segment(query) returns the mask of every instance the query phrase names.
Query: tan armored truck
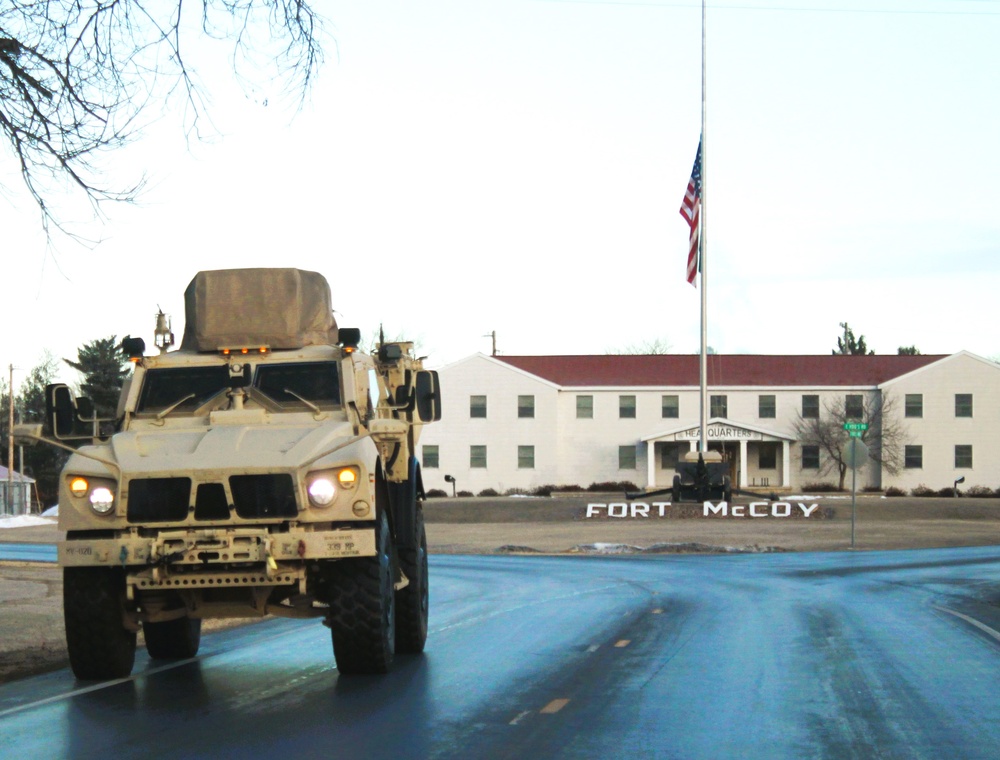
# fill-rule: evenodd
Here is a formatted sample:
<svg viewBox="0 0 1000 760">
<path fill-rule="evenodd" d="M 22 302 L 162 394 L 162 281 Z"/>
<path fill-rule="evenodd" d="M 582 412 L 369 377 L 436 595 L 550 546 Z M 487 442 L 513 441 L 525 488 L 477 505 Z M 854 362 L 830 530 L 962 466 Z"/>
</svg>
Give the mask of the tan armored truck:
<svg viewBox="0 0 1000 760">
<path fill-rule="evenodd" d="M 82 680 L 126 677 L 132 670 L 139 630 L 153 659 L 190 658 L 198 652 L 202 619 L 277 616 L 321 619 L 330 627 L 337 668 L 344 674 L 386 672 L 396 652 L 422 652 L 427 635 L 428 591 L 426 539 L 421 508 L 423 489 L 415 453 L 420 427 L 441 417 L 438 378 L 414 357 L 412 343 L 382 342 L 372 356 L 360 350 L 358 329 L 336 328 L 328 284 L 319 274 L 292 269 L 240 269 L 199 272 L 186 291 L 186 325 L 180 350 L 170 350 L 174 339 L 161 313 L 155 334 L 159 354 L 147 356 L 141 338 L 122 342 L 135 367 L 124 385 L 115 420 L 97 419 L 86 399 L 75 399 L 67 385 L 49 386 L 46 425 L 17 427 L 20 441 L 44 441 L 73 451 L 61 475 L 59 527 L 67 533 L 58 550 L 64 576 L 64 607 L 68 649 L 73 673 Z"/>
</svg>

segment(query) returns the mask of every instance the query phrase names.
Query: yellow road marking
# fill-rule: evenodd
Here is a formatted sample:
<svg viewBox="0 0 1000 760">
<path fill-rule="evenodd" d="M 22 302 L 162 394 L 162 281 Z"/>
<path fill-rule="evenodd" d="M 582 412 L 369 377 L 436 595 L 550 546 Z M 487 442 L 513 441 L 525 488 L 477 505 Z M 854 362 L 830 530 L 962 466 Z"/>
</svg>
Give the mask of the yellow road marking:
<svg viewBox="0 0 1000 760">
<path fill-rule="evenodd" d="M 545 714 L 553 714 L 558 712 L 571 700 L 567 699 L 562 698 L 553 700 L 540 710 L 540 713 Z"/>
</svg>

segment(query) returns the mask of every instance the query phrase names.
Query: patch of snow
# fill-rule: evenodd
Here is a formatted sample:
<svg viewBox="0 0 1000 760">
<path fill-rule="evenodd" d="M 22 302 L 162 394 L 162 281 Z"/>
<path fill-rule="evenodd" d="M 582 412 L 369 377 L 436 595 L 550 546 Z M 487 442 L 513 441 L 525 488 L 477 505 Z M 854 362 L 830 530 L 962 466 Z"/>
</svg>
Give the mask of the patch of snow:
<svg viewBox="0 0 1000 760">
<path fill-rule="evenodd" d="M 628 554 L 639 553 L 644 550 L 639 547 L 625 544 L 615 543 L 596 543 L 590 544 L 576 545 L 568 551 L 575 553 L 617 554 Z"/>
<path fill-rule="evenodd" d="M 58 517 L 59 511 L 59 505 L 57 504 L 45 510 L 41 513 L 41 517 Z"/>
<path fill-rule="evenodd" d="M 55 524 L 56 521 L 37 516 L 27 515 L 19 516 L 4 516 L 0 517 L 0 529 L 4 529 Z"/>
</svg>

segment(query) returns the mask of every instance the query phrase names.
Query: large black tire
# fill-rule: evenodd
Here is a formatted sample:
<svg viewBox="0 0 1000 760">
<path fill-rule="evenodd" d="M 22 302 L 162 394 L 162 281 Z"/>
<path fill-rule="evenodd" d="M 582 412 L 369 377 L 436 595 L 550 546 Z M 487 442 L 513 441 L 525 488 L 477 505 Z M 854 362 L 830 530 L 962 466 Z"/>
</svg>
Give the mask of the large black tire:
<svg viewBox="0 0 1000 760">
<path fill-rule="evenodd" d="M 396 626 L 396 652 L 416 654 L 424 650 L 428 628 L 429 593 L 428 572 L 427 541 L 421 504 L 417 504 L 415 517 L 416 535 L 415 547 L 410 549 L 400 549 L 398 553 L 401 570 L 409 580 L 408 585 L 396 592 L 397 617 Z"/>
<path fill-rule="evenodd" d="M 122 568 L 86 567 L 65 567 L 63 573 L 64 614 L 67 646 L 72 671 L 77 678 L 83 680 L 104 680 L 128 677 L 133 669 L 136 647 L 136 633 L 124 627 L 125 600 L 125 577 Z"/>
<path fill-rule="evenodd" d="M 330 609 L 329 616 L 334 654 L 338 669 L 343 675 L 386 673 L 394 658 L 396 614 L 392 539 L 386 512 L 379 508 L 376 524 L 376 556 L 334 561 L 327 564 L 325 578 Z"/>
<path fill-rule="evenodd" d="M 680 502 L 681 496 L 681 480 L 679 475 L 674 475 L 672 483 L 671 495 L 672 497 L 672 502 L 676 503 Z"/>
<path fill-rule="evenodd" d="M 196 656 L 200 645 L 201 626 L 202 622 L 200 618 L 189 618 L 185 617 L 162 622 L 147 622 L 142 625 L 147 650 L 151 658 L 168 660 L 175 659 L 188 659 Z"/>
</svg>

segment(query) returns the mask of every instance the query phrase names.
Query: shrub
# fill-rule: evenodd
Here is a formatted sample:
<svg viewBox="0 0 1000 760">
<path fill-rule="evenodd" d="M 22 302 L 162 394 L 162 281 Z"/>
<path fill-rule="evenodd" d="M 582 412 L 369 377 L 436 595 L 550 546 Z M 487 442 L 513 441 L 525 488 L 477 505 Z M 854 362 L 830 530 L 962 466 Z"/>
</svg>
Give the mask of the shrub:
<svg viewBox="0 0 1000 760">
<path fill-rule="evenodd" d="M 840 490 L 836 484 L 824 482 L 819 482 L 815 483 L 810 483 L 803 486 L 803 490 L 810 492 L 820 493 L 839 492 Z"/>
<path fill-rule="evenodd" d="M 480 497 L 495 497 L 500 495 L 495 489 L 491 488 L 487 488 L 480 491 L 477 495 Z"/>
<path fill-rule="evenodd" d="M 462 491 L 458 491 L 457 496 L 460 497 L 471 497 L 474 495 L 471 491 L 463 490 Z"/>
<path fill-rule="evenodd" d="M 630 481 L 608 481 L 606 482 L 596 482 L 589 485 L 586 490 L 589 492 L 605 492 L 628 491 L 634 491 L 638 490 L 636 485 Z"/>
<path fill-rule="evenodd" d="M 896 487 L 889 487 L 885 492 L 885 497 L 898 497 L 905 496 L 905 491 Z"/>
<path fill-rule="evenodd" d="M 430 489 L 424 494 L 428 498 L 436 498 L 447 497 L 448 495 L 444 490 L 440 489 Z"/>
<path fill-rule="evenodd" d="M 993 490 L 988 487 L 979 485 L 968 488 L 964 493 L 965 495 L 971 497 L 991 497 L 995 495 Z"/>
<path fill-rule="evenodd" d="M 943 487 L 936 492 L 936 496 L 943 497 L 952 497 L 956 495 L 956 490 L 952 487 Z"/>
<path fill-rule="evenodd" d="M 934 490 L 923 484 L 921 484 L 911 490 L 911 496 L 920 497 L 928 497 L 937 495 L 937 491 Z"/>
<path fill-rule="evenodd" d="M 551 486 L 551 488 L 553 493 L 560 492 L 582 492 L 586 490 L 583 487 L 576 484 L 563 484 L 565 485 Z"/>
<path fill-rule="evenodd" d="M 882 487 L 869 485 L 864 487 L 862 491 L 866 493 L 878 493 L 882 491 Z"/>
</svg>

